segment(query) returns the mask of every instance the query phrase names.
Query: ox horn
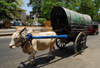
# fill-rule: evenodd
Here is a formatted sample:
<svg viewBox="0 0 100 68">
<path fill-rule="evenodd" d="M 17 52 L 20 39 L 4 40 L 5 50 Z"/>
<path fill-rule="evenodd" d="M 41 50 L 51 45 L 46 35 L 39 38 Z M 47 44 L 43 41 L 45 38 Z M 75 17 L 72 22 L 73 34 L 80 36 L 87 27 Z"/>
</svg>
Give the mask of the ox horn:
<svg viewBox="0 0 100 68">
<path fill-rule="evenodd" d="M 20 34 L 27 28 L 25 28 L 23 29 L 19 32 Z"/>
</svg>

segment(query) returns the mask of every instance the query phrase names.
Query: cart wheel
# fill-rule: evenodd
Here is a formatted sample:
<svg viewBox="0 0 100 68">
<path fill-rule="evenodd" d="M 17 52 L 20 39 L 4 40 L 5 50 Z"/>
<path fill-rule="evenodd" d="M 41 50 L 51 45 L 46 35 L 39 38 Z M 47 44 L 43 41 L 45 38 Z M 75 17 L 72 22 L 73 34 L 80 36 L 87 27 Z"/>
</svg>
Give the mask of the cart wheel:
<svg viewBox="0 0 100 68">
<path fill-rule="evenodd" d="M 98 35 L 100 33 L 98 32 L 95 34 Z"/>
<path fill-rule="evenodd" d="M 61 42 L 60 39 L 57 39 L 56 44 L 58 48 L 63 49 L 65 47 L 66 43 Z"/>
<path fill-rule="evenodd" d="M 84 32 L 80 32 L 76 38 L 75 42 L 75 46 L 74 50 L 75 48 L 75 53 L 77 54 L 81 53 L 84 48 L 86 45 L 86 34 Z"/>
</svg>

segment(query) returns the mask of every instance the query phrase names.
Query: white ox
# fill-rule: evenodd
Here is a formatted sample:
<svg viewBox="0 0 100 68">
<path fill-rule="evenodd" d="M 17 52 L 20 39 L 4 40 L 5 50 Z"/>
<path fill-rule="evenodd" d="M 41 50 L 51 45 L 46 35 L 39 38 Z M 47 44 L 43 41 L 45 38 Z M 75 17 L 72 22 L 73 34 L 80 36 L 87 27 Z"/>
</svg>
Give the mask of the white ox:
<svg viewBox="0 0 100 68">
<path fill-rule="evenodd" d="M 32 46 L 30 43 L 25 37 L 23 37 L 22 33 L 26 28 L 23 29 L 19 32 L 15 32 L 12 36 L 12 39 L 10 45 L 9 43 L 9 47 L 13 49 L 13 48 L 21 46 L 24 53 L 26 53 L 30 54 L 29 58 L 28 59 L 30 62 L 30 64 L 34 65 L 35 61 L 35 54 L 40 50 L 44 50 L 50 47 L 50 48 L 49 54 L 47 58 L 48 60 L 52 51 L 53 48 L 54 52 L 54 57 L 55 55 L 56 54 L 54 45 L 56 41 L 56 38 L 42 39 L 32 39 L 31 43 L 32 41 Z M 47 32 L 35 32 L 33 31 L 31 32 L 33 36 L 48 36 L 52 35 L 55 36 L 56 34 L 56 33 L 51 31 Z M 33 57 L 34 61 L 32 62 L 31 60 Z M 27 32 L 30 33 L 30 32 L 31 31 Z"/>
</svg>

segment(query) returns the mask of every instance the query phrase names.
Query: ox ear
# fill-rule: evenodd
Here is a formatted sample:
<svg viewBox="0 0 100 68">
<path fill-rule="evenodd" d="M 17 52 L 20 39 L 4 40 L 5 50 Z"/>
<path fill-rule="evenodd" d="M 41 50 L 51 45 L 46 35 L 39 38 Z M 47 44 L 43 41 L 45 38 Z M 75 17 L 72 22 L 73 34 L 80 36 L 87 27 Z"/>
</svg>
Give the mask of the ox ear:
<svg viewBox="0 0 100 68">
<path fill-rule="evenodd" d="M 21 33 L 27 28 L 25 28 L 23 29 L 18 33 L 21 35 Z"/>
</svg>

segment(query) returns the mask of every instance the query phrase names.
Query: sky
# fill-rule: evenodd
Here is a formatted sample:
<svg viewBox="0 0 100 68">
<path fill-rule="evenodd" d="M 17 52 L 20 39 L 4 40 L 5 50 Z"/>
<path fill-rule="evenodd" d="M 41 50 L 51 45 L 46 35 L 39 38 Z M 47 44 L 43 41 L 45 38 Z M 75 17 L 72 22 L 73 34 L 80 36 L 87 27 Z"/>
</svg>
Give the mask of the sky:
<svg viewBox="0 0 100 68">
<path fill-rule="evenodd" d="M 29 0 L 23 0 L 24 4 L 25 3 L 23 7 L 21 8 L 26 10 L 26 14 L 30 14 L 30 11 L 32 11 L 32 7 L 28 7 L 27 4 L 28 2 L 29 4 Z"/>
</svg>

